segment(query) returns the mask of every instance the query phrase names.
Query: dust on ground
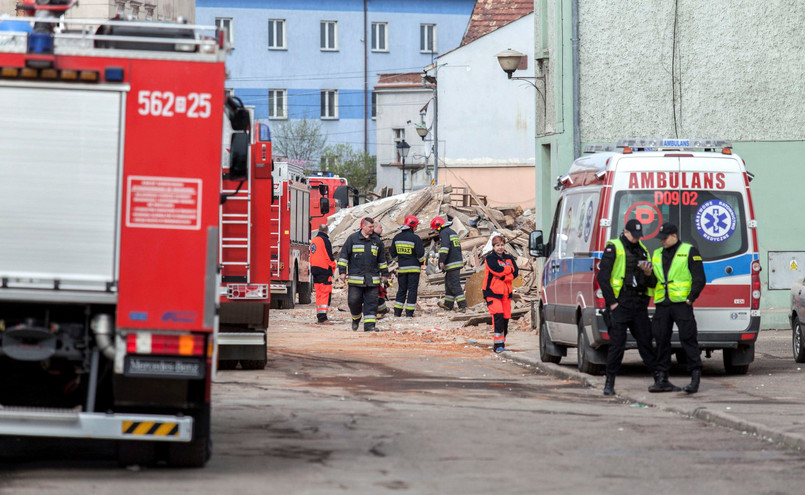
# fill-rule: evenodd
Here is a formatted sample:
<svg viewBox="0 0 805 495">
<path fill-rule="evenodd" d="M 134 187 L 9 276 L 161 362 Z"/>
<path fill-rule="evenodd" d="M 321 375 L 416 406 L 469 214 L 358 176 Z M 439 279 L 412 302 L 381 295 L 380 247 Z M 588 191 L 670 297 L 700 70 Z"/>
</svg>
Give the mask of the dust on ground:
<svg viewBox="0 0 805 495">
<path fill-rule="evenodd" d="M 333 290 L 328 316 L 332 324 L 322 325 L 316 323 L 316 304 L 297 305 L 294 309 L 271 310 L 269 330 L 269 348 L 300 349 L 313 346 L 330 351 L 349 348 L 351 354 L 363 352 L 368 353 L 410 351 L 457 356 L 474 356 L 491 355 L 493 331 L 492 325 L 483 323 L 465 327 L 465 321 L 450 320 L 458 314 L 447 311 L 437 306 L 439 300 L 435 298 L 419 299 L 413 318 L 393 316 L 394 290 L 390 291 L 389 314 L 377 321 L 377 332 L 363 333 L 363 322 L 357 331 L 351 331 L 351 318 L 346 299 L 347 289 L 337 285 Z M 510 321 L 509 332 L 526 331 L 531 332 L 530 323 L 527 318 Z M 484 303 L 468 309 L 469 313 L 481 315 L 488 314 Z M 337 340 L 333 340 L 333 332 L 341 334 Z"/>
</svg>

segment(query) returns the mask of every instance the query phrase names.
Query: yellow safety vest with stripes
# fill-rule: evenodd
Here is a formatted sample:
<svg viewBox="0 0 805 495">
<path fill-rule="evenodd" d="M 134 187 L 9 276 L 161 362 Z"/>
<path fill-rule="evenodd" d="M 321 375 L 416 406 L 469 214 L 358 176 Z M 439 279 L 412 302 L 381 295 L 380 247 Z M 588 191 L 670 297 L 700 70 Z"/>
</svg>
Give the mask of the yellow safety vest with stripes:
<svg viewBox="0 0 805 495">
<path fill-rule="evenodd" d="M 609 240 L 607 244 L 612 244 L 616 251 L 616 256 L 611 275 L 610 284 L 613 290 L 615 297 L 619 297 L 620 292 L 623 286 L 625 275 L 625 264 L 626 260 L 625 253 L 625 248 L 620 238 Z M 641 240 L 637 242 L 646 254 L 646 258 L 649 259 L 649 254 L 648 250 Z M 650 296 L 653 291 L 649 288 L 645 293 Z"/>
<path fill-rule="evenodd" d="M 655 304 L 664 300 L 666 296 L 666 286 L 667 288 L 669 300 L 673 302 L 682 302 L 686 301 L 691 291 L 692 283 L 692 275 L 688 267 L 689 255 L 692 245 L 687 243 L 681 243 L 676 252 L 672 261 L 668 274 L 669 281 L 666 284 L 662 263 L 662 254 L 663 248 L 656 249 L 653 254 L 652 261 L 654 270 L 657 280 L 657 284 L 654 291 L 654 300 Z"/>
</svg>

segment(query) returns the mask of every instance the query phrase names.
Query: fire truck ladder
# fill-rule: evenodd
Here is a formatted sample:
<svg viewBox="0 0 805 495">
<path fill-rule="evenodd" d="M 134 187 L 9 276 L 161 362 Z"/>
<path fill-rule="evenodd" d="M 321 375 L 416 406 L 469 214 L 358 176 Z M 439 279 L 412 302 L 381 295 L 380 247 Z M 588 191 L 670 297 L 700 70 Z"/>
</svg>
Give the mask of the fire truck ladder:
<svg viewBox="0 0 805 495">
<path fill-rule="evenodd" d="M 279 279 L 281 272 L 281 244 L 282 222 L 281 200 L 282 196 L 282 191 L 280 189 L 279 200 L 271 202 L 271 237 L 276 240 L 276 244 L 270 244 L 270 251 L 272 279 Z M 279 188 L 283 188 L 287 185 L 281 183 Z"/>
<path fill-rule="evenodd" d="M 221 228 L 219 235 L 219 259 L 221 263 L 222 269 L 228 266 L 244 266 L 246 270 L 246 279 L 239 282 L 249 283 L 251 279 L 250 272 L 251 232 L 251 196 L 248 182 L 235 194 L 236 190 L 222 190 L 223 194 L 227 195 L 227 201 L 246 201 L 246 213 L 224 213 L 224 204 L 219 207 Z M 224 237 L 225 225 L 245 225 L 245 237 Z M 225 250 L 245 250 L 245 258 L 234 258 L 230 253 L 238 251 L 228 251 L 225 257 Z"/>
</svg>

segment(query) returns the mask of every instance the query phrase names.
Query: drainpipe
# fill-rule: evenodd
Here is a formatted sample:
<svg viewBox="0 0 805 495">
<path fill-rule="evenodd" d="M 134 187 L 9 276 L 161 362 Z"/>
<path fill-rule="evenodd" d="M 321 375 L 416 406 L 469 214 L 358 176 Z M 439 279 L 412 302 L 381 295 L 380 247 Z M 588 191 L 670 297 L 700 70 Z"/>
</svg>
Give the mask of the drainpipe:
<svg viewBox="0 0 805 495">
<path fill-rule="evenodd" d="M 368 0 L 364 0 L 363 5 L 364 37 L 363 35 L 364 43 L 364 106 L 363 104 L 364 112 L 364 151 L 365 155 L 368 155 L 368 100 L 369 96 L 368 91 L 368 45 L 369 41 L 368 36 L 368 8 L 367 4 Z"/>
<path fill-rule="evenodd" d="M 579 4 L 579 0 L 572 0 L 571 6 L 572 28 L 572 107 L 574 159 L 581 156 L 580 121 L 580 94 L 579 53 L 579 14 L 578 10 Z"/>
</svg>

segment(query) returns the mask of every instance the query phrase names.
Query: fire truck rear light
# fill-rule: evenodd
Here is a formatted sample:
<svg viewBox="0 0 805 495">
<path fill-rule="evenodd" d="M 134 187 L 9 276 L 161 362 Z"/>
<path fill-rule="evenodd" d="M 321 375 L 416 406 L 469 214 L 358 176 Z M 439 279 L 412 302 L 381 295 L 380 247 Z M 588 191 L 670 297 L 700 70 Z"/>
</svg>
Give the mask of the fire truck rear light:
<svg viewBox="0 0 805 495">
<path fill-rule="evenodd" d="M 62 70 L 61 73 L 61 79 L 63 80 L 74 81 L 78 79 L 78 72 L 73 70 Z"/>
<path fill-rule="evenodd" d="M 99 79 L 99 73 L 95 71 L 80 71 L 79 78 L 81 81 L 88 82 L 97 82 Z"/>
<path fill-rule="evenodd" d="M 14 78 L 18 77 L 19 73 L 19 69 L 14 67 L 2 67 L 0 70 L 0 76 L 4 77 L 5 78 Z"/>
<path fill-rule="evenodd" d="M 26 67 L 21 70 L 21 76 L 24 78 L 29 79 L 33 79 L 38 77 L 38 70 L 31 68 Z"/>
<path fill-rule="evenodd" d="M 147 332 L 133 332 L 126 335 L 126 347 L 128 353 L 133 354 L 173 355 L 194 356 L 205 356 L 207 351 L 207 346 L 203 335 L 187 334 L 170 334 Z"/>
<path fill-rule="evenodd" d="M 229 284 L 227 287 L 227 297 L 231 299 L 265 299 L 268 297 L 269 289 L 267 284 Z"/>
<path fill-rule="evenodd" d="M 116 67 L 105 68 L 105 75 L 104 79 L 108 82 L 120 82 L 124 81 L 124 69 Z"/>
</svg>

